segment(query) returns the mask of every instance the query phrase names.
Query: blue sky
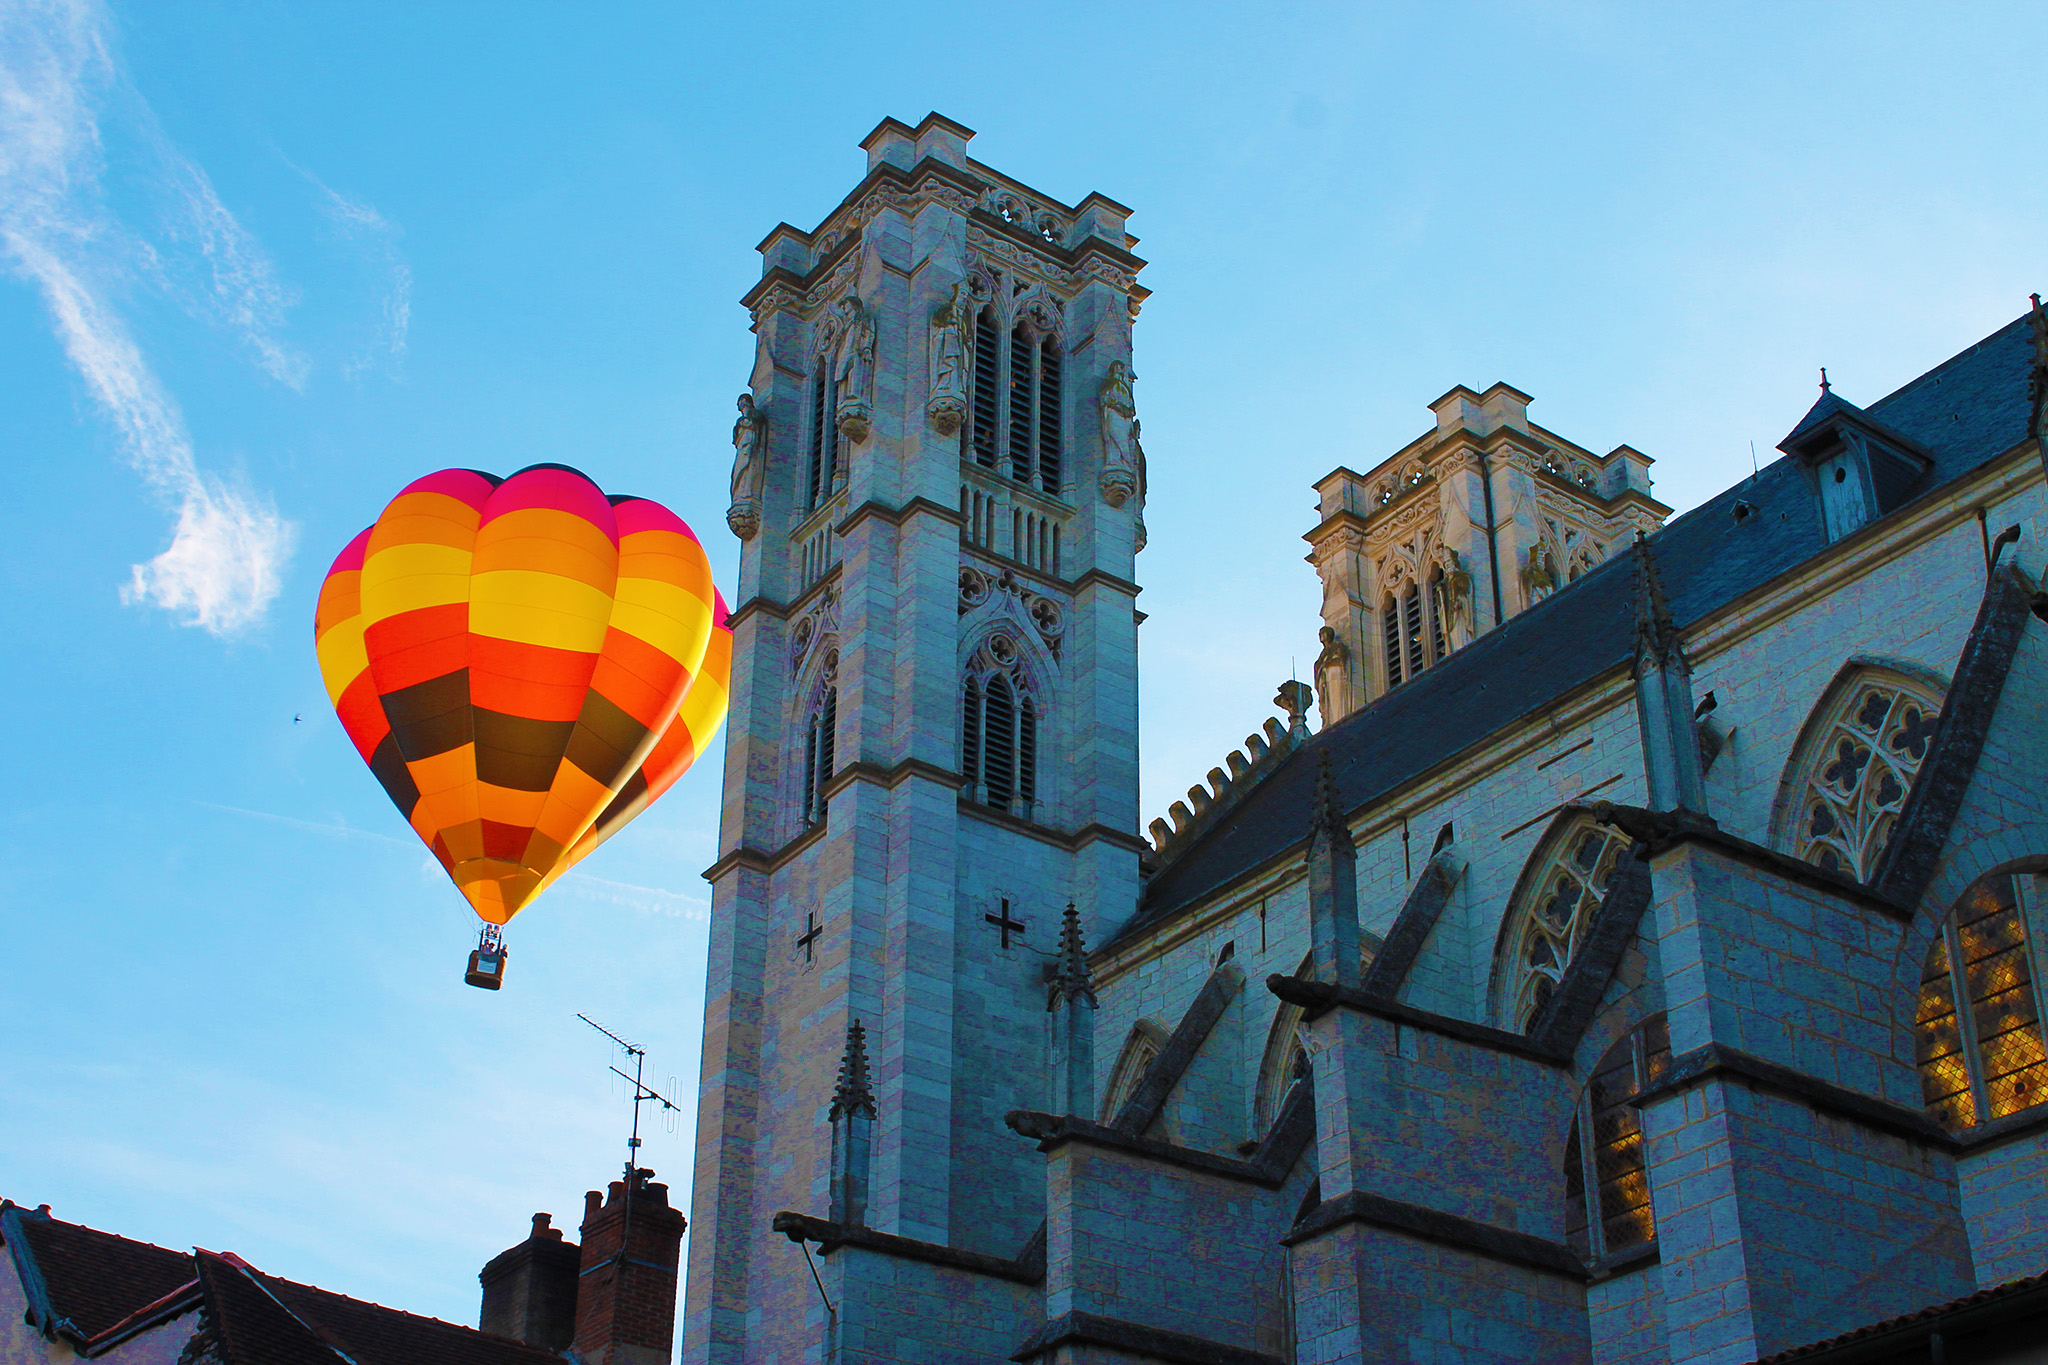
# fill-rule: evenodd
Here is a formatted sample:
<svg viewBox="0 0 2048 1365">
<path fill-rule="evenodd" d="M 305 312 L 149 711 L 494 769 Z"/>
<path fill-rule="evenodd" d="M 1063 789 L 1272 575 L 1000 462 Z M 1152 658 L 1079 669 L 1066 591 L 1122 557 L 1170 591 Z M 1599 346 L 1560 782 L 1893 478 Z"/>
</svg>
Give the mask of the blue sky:
<svg viewBox="0 0 2048 1365">
<path fill-rule="evenodd" d="M 700 770 L 516 922 L 508 989 L 493 997 L 458 983 L 474 920 L 365 773 L 326 706 L 309 641 L 313 597 L 330 558 L 409 477 L 442 466 L 572 462 L 608 488 L 660 498 L 700 529 L 727 584 L 736 558 L 722 524 L 732 404 L 752 361 L 740 295 L 759 271 L 752 246 L 780 219 L 811 227 L 860 177 L 858 141 L 880 118 L 938 111 L 979 130 L 974 155 L 1069 203 L 1096 189 L 1132 206 L 1153 296 L 1137 328 L 1138 395 L 1152 468 L 1142 664 L 1146 736 L 1147 820 L 1263 720 L 1275 685 L 1313 656 L 1318 589 L 1303 559 L 1315 478 L 1341 462 L 1363 470 L 1423 430 L 1442 391 L 1505 380 L 1534 395 L 1533 418 L 1596 451 L 1625 441 L 1655 456 L 1658 494 L 1684 509 L 1747 472 L 1811 403 L 1820 364 L 1852 401 L 1869 402 L 2016 316 L 2048 281 L 2048 135 L 2038 98 L 2048 11 L 2036 6 L 1137 6 L 281 5 L 0 0 L 0 696 L 11 723 L 0 769 L 0 1194 L 149 1241 L 236 1251 L 264 1268 L 405 1308 L 473 1322 L 478 1268 L 544 1208 L 573 1224 L 581 1191 L 617 1170 L 628 1113 L 580 1009 L 649 1045 L 654 1075 L 694 1094 L 716 781 Z M 686 1188 L 689 1123 L 651 1134 L 646 1161 Z"/>
</svg>

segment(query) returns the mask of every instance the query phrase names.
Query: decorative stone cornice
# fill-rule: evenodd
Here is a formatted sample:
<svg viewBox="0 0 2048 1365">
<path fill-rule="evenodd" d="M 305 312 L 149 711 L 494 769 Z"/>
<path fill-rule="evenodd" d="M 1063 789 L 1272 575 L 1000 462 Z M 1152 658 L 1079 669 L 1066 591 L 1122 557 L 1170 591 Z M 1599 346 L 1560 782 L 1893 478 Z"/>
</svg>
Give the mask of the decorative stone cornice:
<svg viewBox="0 0 2048 1365">
<path fill-rule="evenodd" d="M 1077 1115 L 1058 1115 L 1020 1109 L 1004 1116 L 1011 1130 L 1038 1143 L 1041 1151 L 1050 1152 L 1070 1142 L 1118 1152 L 1197 1173 L 1270 1189 L 1280 1189 L 1314 1136 L 1315 1120 L 1311 1086 L 1296 1086 L 1290 1091 L 1272 1125 L 1248 1158 L 1229 1157 L 1142 1136 Z"/>
<path fill-rule="evenodd" d="M 1653 858 L 1685 844 L 1699 844 L 1752 869 L 1770 872 L 1784 880 L 1833 894 L 1841 899 L 1894 920 L 1911 920 L 1913 911 L 1868 885 L 1726 832 L 1707 817 L 1684 811 L 1659 812 L 1607 802 L 1596 802 L 1589 809 L 1596 820 L 1624 832 L 1637 841 L 1645 856 Z"/>
<path fill-rule="evenodd" d="M 1291 1247 L 1349 1224 L 1360 1224 L 1392 1231 L 1582 1283 L 1591 1278 L 1585 1264 L 1567 1245 L 1446 1212 L 1362 1191 L 1353 1191 L 1315 1206 L 1281 1241 Z"/>
<path fill-rule="evenodd" d="M 1919 1145 L 1951 1152 L 1962 1149 L 1956 1138 L 1919 1111 L 1837 1085 L 1809 1074 L 1718 1043 L 1711 1043 L 1672 1058 L 1663 1077 L 1628 1102 L 1640 1109 L 1692 1089 L 1716 1077 L 1726 1076 L 1878 1132 L 1907 1139 Z"/>
<path fill-rule="evenodd" d="M 1267 976 L 1267 988 L 1283 1001 L 1300 1007 L 1311 1020 L 1335 1008 L 1345 1008 L 1479 1047 L 1516 1056 L 1548 1066 L 1562 1068 L 1572 1065 L 1570 1054 L 1523 1035 L 1430 1012 L 1353 987 L 1277 973 Z"/>
<path fill-rule="evenodd" d="M 818 1242 L 821 1253 L 828 1256 L 847 1245 L 899 1259 L 911 1260 L 1020 1284 L 1035 1285 L 1044 1282 L 1042 1247 L 1035 1268 L 1027 1257 L 1005 1258 L 881 1232 L 858 1226 L 849 1226 L 797 1212 L 787 1211 L 775 1213 L 770 1226 L 793 1242 Z"/>
<path fill-rule="evenodd" d="M 1009 1357 L 1013 1361 L 1024 1362 L 1059 1353 L 1076 1359 L 1097 1357 L 1095 1352 L 1075 1352 L 1071 1348 L 1101 1347 L 1114 1352 L 1118 1358 L 1130 1357 L 1172 1365 L 1284 1365 L 1279 1356 L 1145 1324 L 1073 1310 L 1049 1320 Z"/>
</svg>

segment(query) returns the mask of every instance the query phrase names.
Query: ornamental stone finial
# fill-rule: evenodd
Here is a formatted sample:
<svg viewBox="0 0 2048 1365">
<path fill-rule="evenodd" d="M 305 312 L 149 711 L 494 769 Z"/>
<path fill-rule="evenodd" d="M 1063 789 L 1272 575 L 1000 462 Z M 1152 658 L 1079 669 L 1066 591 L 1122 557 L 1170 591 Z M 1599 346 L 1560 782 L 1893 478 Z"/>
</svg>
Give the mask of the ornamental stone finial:
<svg viewBox="0 0 2048 1365">
<path fill-rule="evenodd" d="M 839 1070 L 829 1120 L 836 1121 L 843 1116 L 859 1113 L 870 1119 L 876 1118 L 876 1106 L 870 1083 L 870 1070 L 865 1045 L 865 1029 L 857 1019 L 849 1024 L 845 1049 Z"/>
<path fill-rule="evenodd" d="M 1098 1003 L 1092 988 L 1092 974 L 1088 963 L 1080 917 L 1075 903 L 1070 900 L 1064 911 L 1056 963 L 1048 984 L 1048 1010 L 1053 1009 L 1064 1000 L 1073 999 L 1085 1000 L 1092 1007 Z"/>
<path fill-rule="evenodd" d="M 1320 851 L 1327 849 L 1334 856 L 1347 859 L 1355 857 L 1355 850 L 1338 793 L 1329 751 L 1327 747 L 1320 754 L 1311 812 L 1311 835 L 1308 857 L 1313 860 Z"/>
<path fill-rule="evenodd" d="M 1289 734 L 1298 740 L 1307 738 L 1306 714 L 1315 701 L 1313 690 L 1309 685 L 1296 680 L 1290 680 L 1279 687 L 1273 702 L 1287 714 Z"/>
<path fill-rule="evenodd" d="M 1638 661 L 1649 659 L 1661 665 L 1681 656 L 1682 649 L 1679 632 L 1665 595 L 1649 538 L 1639 529 L 1634 542 L 1637 577 L 1635 648 Z"/>
</svg>

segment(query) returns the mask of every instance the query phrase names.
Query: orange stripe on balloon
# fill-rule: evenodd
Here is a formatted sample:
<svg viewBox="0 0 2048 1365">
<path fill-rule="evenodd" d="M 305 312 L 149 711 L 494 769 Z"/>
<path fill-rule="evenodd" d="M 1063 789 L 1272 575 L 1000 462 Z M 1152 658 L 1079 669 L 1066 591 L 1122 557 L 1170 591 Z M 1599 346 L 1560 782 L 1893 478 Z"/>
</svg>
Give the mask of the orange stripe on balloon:
<svg viewBox="0 0 2048 1365">
<path fill-rule="evenodd" d="M 524 508 L 486 522 L 478 531 L 474 573 L 513 568 L 552 573 L 584 582 L 610 593 L 619 571 L 620 547 L 607 529 L 566 512 L 545 508 Z"/>
</svg>

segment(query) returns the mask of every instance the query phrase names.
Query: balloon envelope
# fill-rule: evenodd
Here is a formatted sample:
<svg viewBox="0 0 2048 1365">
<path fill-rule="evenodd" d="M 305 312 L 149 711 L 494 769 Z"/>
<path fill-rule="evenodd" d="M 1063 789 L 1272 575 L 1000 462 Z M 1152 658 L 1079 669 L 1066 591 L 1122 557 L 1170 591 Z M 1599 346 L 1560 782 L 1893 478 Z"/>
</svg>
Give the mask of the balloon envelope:
<svg viewBox="0 0 2048 1365">
<path fill-rule="evenodd" d="M 443 470 L 409 484 L 338 557 L 321 590 L 314 631 L 323 677 L 343 727 L 392 800 L 484 920 L 502 925 L 572 864 L 665 792 L 705 748 L 725 714 L 731 640 L 704 550 L 684 522 L 652 500 L 607 496 L 578 470 L 542 464 L 502 480 L 471 470 Z"/>
</svg>

